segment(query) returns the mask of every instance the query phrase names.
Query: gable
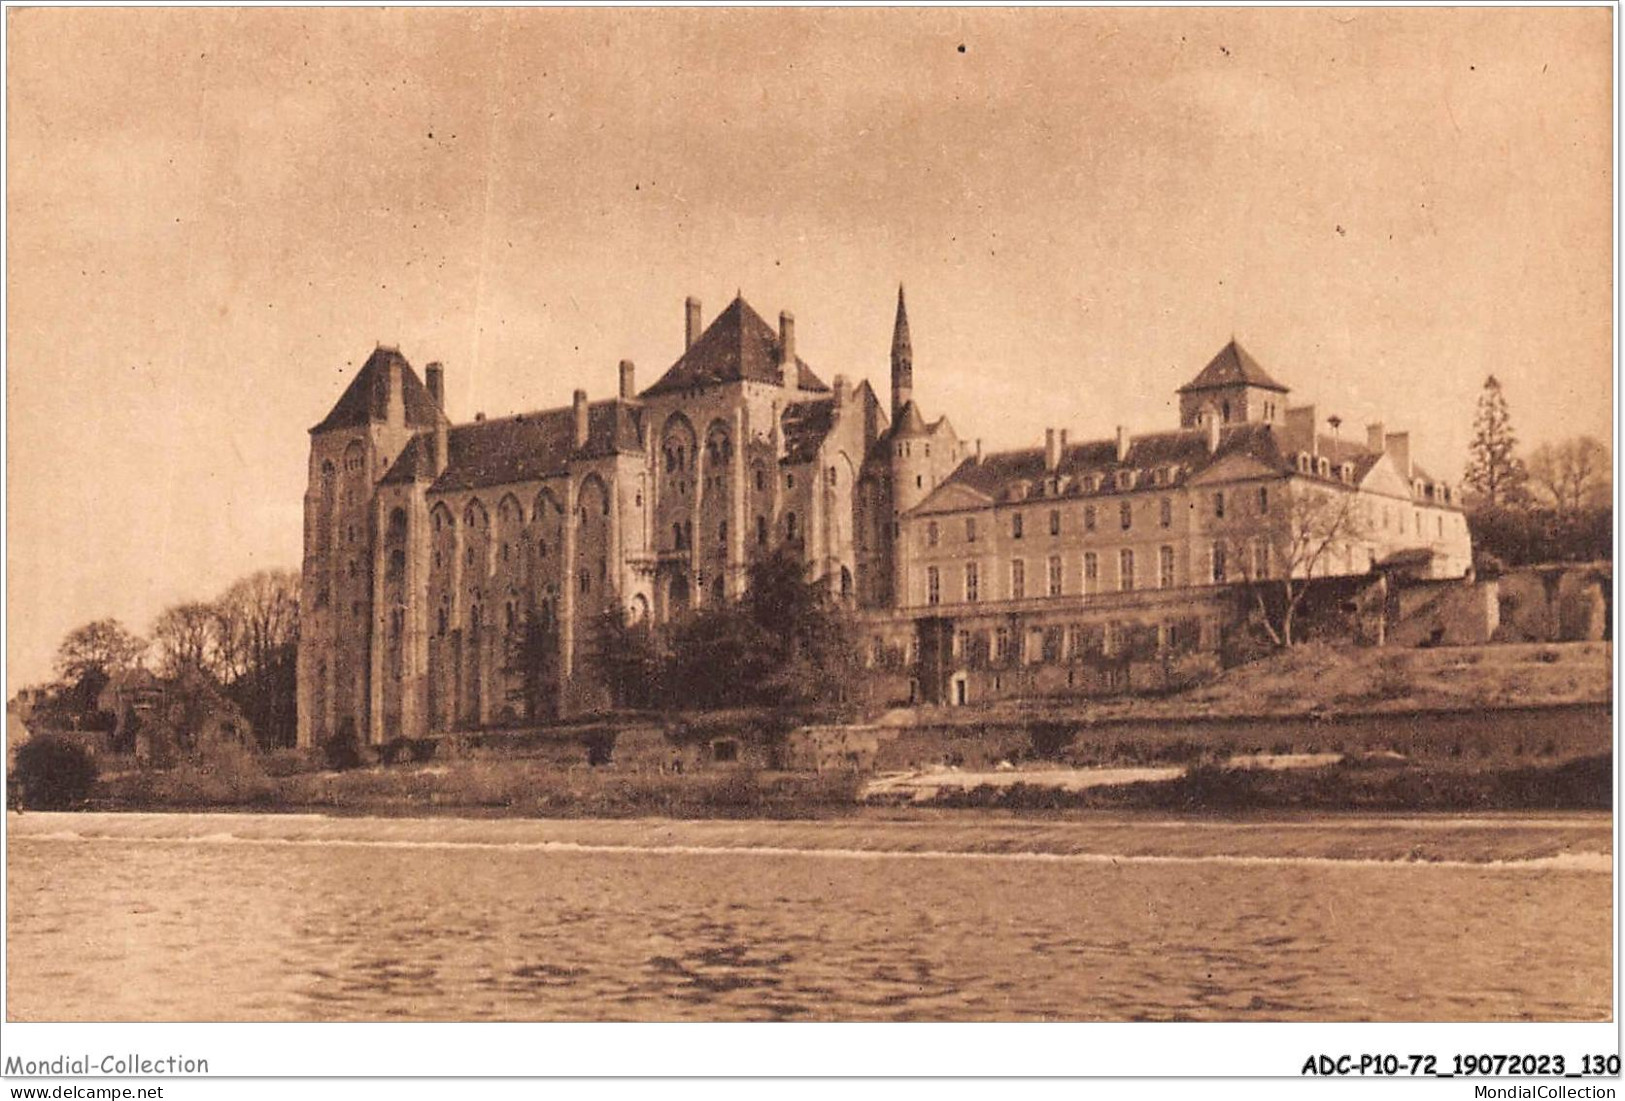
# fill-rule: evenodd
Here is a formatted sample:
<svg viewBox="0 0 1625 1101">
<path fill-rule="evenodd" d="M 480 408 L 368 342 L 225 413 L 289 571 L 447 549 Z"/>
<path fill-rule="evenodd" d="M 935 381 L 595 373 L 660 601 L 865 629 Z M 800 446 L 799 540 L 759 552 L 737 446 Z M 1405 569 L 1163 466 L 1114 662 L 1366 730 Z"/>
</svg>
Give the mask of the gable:
<svg viewBox="0 0 1625 1101">
<path fill-rule="evenodd" d="M 992 504 L 992 498 L 958 482 L 949 482 L 941 485 L 910 512 L 915 515 L 933 513 L 951 512 L 984 508 Z"/>
<path fill-rule="evenodd" d="M 1223 456 L 1188 479 L 1187 485 L 1195 486 L 1245 480 L 1280 477 L 1280 472 L 1252 455 L 1238 452 Z"/>
<path fill-rule="evenodd" d="M 1383 455 L 1371 467 L 1364 478 L 1360 480 L 1359 486 L 1363 491 L 1410 500 L 1413 496 L 1412 488 L 1387 455 Z"/>
</svg>

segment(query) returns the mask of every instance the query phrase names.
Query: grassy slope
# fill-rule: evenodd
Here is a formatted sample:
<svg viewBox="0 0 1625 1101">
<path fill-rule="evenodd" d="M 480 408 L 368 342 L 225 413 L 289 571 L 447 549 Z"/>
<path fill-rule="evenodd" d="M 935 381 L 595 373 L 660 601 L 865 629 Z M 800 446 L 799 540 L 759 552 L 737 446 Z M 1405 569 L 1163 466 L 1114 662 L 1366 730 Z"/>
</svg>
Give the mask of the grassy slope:
<svg viewBox="0 0 1625 1101">
<path fill-rule="evenodd" d="M 1206 684 L 1163 698 L 1126 698 L 1096 701 L 1004 701 L 969 710 L 941 709 L 934 718 L 972 717 L 982 721 L 1041 715 L 1152 718 L 1300 715 L 1313 711 L 1407 711 L 1421 709 L 1474 709 L 1609 701 L 1611 697 L 1612 664 L 1610 643 L 1568 643 L 1425 649 L 1373 649 L 1309 644 L 1223 673 Z"/>
</svg>

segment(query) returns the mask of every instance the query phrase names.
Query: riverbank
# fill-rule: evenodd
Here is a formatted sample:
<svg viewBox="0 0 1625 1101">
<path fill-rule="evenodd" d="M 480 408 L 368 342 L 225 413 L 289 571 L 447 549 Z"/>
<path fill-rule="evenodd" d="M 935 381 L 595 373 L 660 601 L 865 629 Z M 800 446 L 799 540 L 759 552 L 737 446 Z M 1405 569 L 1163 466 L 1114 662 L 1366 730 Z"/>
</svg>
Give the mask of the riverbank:
<svg viewBox="0 0 1625 1101">
<path fill-rule="evenodd" d="M 738 768 L 683 775 L 584 769 L 560 772 L 541 762 L 517 760 L 456 761 L 430 766 L 393 766 L 275 777 L 250 769 L 212 771 L 194 766 L 163 772 L 129 772 L 100 780 L 90 809 L 110 811 L 280 810 L 402 817 L 461 813 L 522 818 L 835 819 L 859 816 L 866 800 L 972 811 L 992 809 L 1052 815 L 1106 809 L 1238 815 L 1263 810 L 1420 812 L 1547 811 L 1606 811 L 1612 807 L 1612 758 L 1606 755 L 1530 764 L 1422 762 L 1391 758 L 1352 758 L 1317 767 L 1281 770 L 1200 763 L 1180 768 L 1126 771 L 1101 783 L 1079 783 L 1089 770 L 1046 769 L 1012 770 L 995 783 L 935 783 L 928 796 L 909 790 L 900 797 L 872 796 L 874 777 L 856 772 L 816 774 Z"/>
<path fill-rule="evenodd" d="M 1608 814 L 1415 816 L 1277 814 L 1240 821 L 1101 812 L 1078 820 L 1042 820 L 996 813 L 967 815 L 946 811 L 883 812 L 872 808 L 838 821 L 674 821 L 664 818 L 545 820 L 439 817 L 433 819 L 289 814 L 30 813 L 6 817 L 10 840 L 414 846 L 560 851 L 823 853 L 848 856 L 961 856 L 1159 860 L 1347 861 L 1489 864 L 1552 863 L 1575 870 L 1607 871 L 1611 867 L 1612 827 Z"/>
</svg>

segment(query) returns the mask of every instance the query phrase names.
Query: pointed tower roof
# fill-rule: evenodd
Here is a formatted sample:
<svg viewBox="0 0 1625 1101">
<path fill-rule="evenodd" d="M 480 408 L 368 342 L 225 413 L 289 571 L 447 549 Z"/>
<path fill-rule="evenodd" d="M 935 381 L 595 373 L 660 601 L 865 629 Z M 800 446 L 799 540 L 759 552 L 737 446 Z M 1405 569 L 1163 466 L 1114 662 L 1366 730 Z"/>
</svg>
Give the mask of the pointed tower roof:
<svg viewBox="0 0 1625 1101">
<path fill-rule="evenodd" d="M 324 420 L 310 431 L 315 432 L 358 427 L 371 422 L 382 422 L 388 417 L 389 379 L 392 368 L 398 367 L 403 393 L 406 426 L 416 428 L 432 428 L 442 416 L 436 403 L 409 363 L 396 348 L 380 344 L 375 349 Z"/>
<path fill-rule="evenodd" d="M 735 298 L 656 383 L 643 392 L 644 397 L 676 390 L 747 380 L 776 384 L 779 380 L 779 344 L 777 334 L 741 296 Z M 829 389 L 798 356 L 797 388 L 802 391 L 825 392 Z"/>
<path fill-rule="evenodd" d="M 912 354 L 910 333 L 903 286 L 899 284 L 891 353 L 894 364 L 903 363 L 911 366 Z"/>
<path fill-rule="evenodd" d="M 1178 389 L 1179 394 L 1238 385 L 1247 385 L 1287 393 L 1290 389 L 1274 380 L 1233 338 L 1192 381 Z"/>
<path fill-rule="evenodd" d="M 893 439 L 906 437 L 925 436 L 931 434 L 933 430 L 927 425 L 917 406 L 912 400 L 904 405 L 891 429 L 890 435 Z"/>
</svg>

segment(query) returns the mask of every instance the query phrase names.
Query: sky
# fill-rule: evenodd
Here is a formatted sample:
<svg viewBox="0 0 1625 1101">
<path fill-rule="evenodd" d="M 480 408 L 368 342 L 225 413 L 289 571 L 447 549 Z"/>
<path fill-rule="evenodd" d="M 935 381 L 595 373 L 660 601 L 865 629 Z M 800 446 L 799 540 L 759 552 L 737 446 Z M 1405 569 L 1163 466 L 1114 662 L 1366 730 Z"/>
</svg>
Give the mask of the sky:
<svg viewBox="0 0 1625 1101">
<path fill-rule="evenodd" d="M 1232 337 L 1320 414 L 1412 432 L 1413 455 L 1437 477 L 1459 478 L 1484 377 L 1500 378 L 1522 443 L 1612 434 L 1612 20 L 1610 9 L 888 9 L 742 10 L 20 9 L 7 9 L 7 675 L 10 689 L 47 678 L 61 636 L 82 622 L 113 615 L 140 632 L 169 604 L 213 597 L 247 572 L 299 566 L 308 436 L 377 342 L 397 345 L 415 366 L 442 360 L 454 420 L 567 404 L 574 387 L 609 397 L 623 357 L 649 386 L 682 352 L 684 296 L 700 297 L 707 322 L 739 292 L 766 318 L 794 311 L 799 353 L 824 377 L 869 378 L 885 401 L 896 286 L 907 286 L 917 401 L 990 449 L 1037 445 L 1052 425 L 1079 439 L 1175 426 L 1174 394 Z"/>
</svg>

